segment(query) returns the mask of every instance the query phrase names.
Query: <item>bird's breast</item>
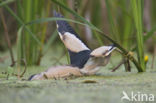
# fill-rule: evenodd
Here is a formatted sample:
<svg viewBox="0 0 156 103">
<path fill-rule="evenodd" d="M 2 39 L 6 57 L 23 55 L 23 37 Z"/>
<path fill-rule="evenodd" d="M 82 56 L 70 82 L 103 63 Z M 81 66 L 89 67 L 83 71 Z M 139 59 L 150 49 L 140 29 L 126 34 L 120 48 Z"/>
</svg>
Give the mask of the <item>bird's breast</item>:
<svg viewBox="0 0 156 103">
<path fill-rule="evenodd" d="M 45 75 L 49 78 L 47 79 L 52 78 L 58 78 L 67 77 L 71 75 L 76 76 L 81 76 L 82 75 L 80 71 L 77 67 L 67 66 L 59 66 L 57 67 L 52 67 L 48 69 L 45 73 Z"/>
<path fill-rule="evenodd" d="M 80 68 L 69 66 L 57 66 L 55 67 L 51 67 L 44 72 L 42 72 L 33 76 L 31 79 L 32 80 L 41 80 L 48 79 L 59 78 L 63 78 L 72 76 L 79 77 L 77 76 L 82 76 L 82 74 L 79 69 Z"/>
</svg>

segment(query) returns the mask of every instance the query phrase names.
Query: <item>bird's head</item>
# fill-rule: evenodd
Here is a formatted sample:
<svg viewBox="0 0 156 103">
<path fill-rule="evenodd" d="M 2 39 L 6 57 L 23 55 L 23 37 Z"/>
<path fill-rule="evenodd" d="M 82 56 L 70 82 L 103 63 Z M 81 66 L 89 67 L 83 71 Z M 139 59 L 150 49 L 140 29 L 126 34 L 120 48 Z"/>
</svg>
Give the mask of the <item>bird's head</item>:
<svg viewBox="0 0 156 103">
<path fill-rule="evenodd" d="M 116 48 L 115 45 L 111 45 L 109 46 L 102 46 L 98 48 L 93 50 L 90 55 L 93 57 L 106 57 L 110 55 L 112 51 Z"/>
</svg>

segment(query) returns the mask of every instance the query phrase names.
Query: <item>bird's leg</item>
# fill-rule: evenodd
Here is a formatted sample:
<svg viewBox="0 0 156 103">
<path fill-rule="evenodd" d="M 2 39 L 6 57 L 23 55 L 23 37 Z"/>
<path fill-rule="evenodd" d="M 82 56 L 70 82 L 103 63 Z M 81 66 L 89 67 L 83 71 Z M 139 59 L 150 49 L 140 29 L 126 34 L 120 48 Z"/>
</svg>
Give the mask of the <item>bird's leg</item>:
<svg viewBox="0 0 156 103">
<path fill-rule="evenodd" d="M 46 79 L 48 79 L 48 76 L 45 74 L 43 74 L 43 77 Z"/>
<path fill-rule="evenodd" d="M 97 67 L 93 69 L 89 71 L 88 71 L 87 75 L 92 75 L 96 73 L 100 68 L 101 67 Z"/>
<path fill-rule="evenodd" d="M 112 68 L 112 72 L 115 72 L 123 63 L 124 65 L 125 60 L 123 59 L 113 70 Z"/>
<path fill-rule="evenodd" d="M 95 74 L 95 72 L 97 72 L 98 63 L 96 63 L 92 62 L 91 64 L 87 65 L 82 69 L 79 71 L 84 75 L 88 75 Z"/>
</svg>

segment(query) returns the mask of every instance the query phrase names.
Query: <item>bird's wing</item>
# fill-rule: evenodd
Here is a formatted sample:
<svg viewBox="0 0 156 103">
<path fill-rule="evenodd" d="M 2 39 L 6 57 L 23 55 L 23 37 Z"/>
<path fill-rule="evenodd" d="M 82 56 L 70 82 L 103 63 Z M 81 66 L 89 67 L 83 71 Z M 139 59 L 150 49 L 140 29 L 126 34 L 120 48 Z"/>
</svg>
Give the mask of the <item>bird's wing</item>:
<svg viewBox="0 0 156 103">
<path fill-rule="evenodd" d="M 77 76 L 82 76 L 81 72 L 80 72 L 79 68 L 70 66 L 64 66 L 66 65 L 62 66 L 51 67 L 45 71 L 38 74 L 37 74 L 30 76 L 31 77 L 27 80 L 40 80 L 51 79 L 55 78 L 55 79 L 59 78 L 63 78 L 73 76 L 79 77 Z"/>
<path fill-rule="evenodd" d="M 68 49 L 71 61 L 71 65 L 76 66 L 80 68 L 82 68 L 89 58 L 90 54 L 90 49 L 85 45 L 77 34 L 67 22 L 63 20 L 57 20 L 56 22 L 58 31 L 60 38 L 64 44 L 67 49 Z M 61 14 L 54 12 L 54 16 L 58 18 L 63 18 L 63 16 Z"/>
<path fill-rule="evenodd" d="M 94 57 L 101 57 L 108 56 L 116 47 L 113 45 L 109 46 L 102 46 L 93 50 L 90 55 Z"/>
<path fill-rule="evenodd" d="M 77 66 L 75 67 L 83 68 L 86 63 L 89 59 L 90 57 L 90 52 L 92 51 L 88 50 L 84 50 L 82 51 L 81 51 L 77 53 L 76 53 L 69 51 L 70 57 L 70 59 L 72 66 Z"/>
</svg>

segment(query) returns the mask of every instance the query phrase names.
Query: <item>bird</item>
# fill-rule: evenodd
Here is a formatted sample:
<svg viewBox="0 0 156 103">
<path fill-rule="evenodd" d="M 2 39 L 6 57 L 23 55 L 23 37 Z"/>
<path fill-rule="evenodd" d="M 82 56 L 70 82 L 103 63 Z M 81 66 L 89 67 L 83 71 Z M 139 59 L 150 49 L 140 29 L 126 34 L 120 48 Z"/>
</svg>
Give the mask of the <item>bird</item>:
<svg viewBox="0 0 156 103">
<path fill-rule="evenodd" d="M 74 30 L 68 23 L 67 21 L 63 20 L 56 20 L 56 25 L 59 36 L 61 40 L 67 49 L 70 57 L 70 65 L 66 65 L 51 67 L 45 71 L 38 74 L 37 74 L 30 76 L 28 80 L 42 80 L 56 78 L 63 78 L 73 76 L 78 77 L 86 75 L 92 75 L 99 71 L 100 67 L 105 65 L 108 64 L 112 51 L 116 49 L 116 47 L 114 44 L 107 46 L 102 46 L 92 50 L 83 42 L 79 36 Z M 61 14 L 54 11 L 54 17 L 60 18 L 64 18 L 65 17 Z"/>
</svg>

